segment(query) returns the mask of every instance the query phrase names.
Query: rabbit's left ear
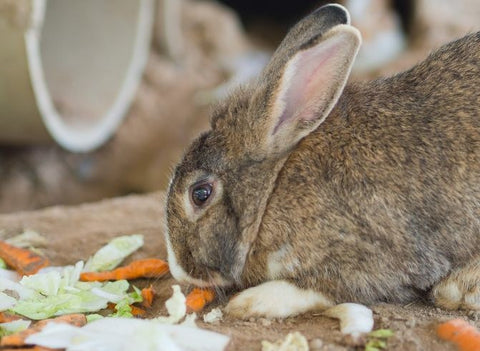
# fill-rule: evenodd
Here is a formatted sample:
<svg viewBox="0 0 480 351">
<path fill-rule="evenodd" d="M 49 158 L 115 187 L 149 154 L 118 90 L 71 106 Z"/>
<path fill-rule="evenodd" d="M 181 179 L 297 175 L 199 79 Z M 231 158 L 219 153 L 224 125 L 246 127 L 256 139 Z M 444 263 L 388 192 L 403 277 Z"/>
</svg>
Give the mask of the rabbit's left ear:
<svg viewBox="0 0 480 351">
<path fill-rule="evenodd" d="M 329 114 L 341 95 L 360 45 L 361 39 L 359 31 L 348 24 L 337 24 L 325 32 L 304 38 L 303 42 L 297 43 L 297 48 L 288 50 L 278 50 L 264 74 L 255 98 L 257 102 L 263 100 L 265 105 L 261 109 L 262 121 L 256 133 L 261 133 L 259 143 L 267 154 L 279 154 L 292 148 L 304 137 L 317 128 Z"/>
</svg>

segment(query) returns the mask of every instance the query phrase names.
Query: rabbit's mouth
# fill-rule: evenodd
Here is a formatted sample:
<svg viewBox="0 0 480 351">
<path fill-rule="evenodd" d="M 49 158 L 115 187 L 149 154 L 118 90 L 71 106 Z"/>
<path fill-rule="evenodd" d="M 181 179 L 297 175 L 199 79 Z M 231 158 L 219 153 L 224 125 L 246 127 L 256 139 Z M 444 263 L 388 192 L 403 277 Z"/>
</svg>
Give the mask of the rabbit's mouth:
<svg viewBox="0 0 480 351">
<path fill-rule="evenodd" d="M 168 240 L 167 245 L 168 261 L 170 272 L 174 278 L 178 281 L 183 283 L 192 284 L 199 287 L 227 287 L 232 285 L 232 283 L 226 279 L 218 272 L 206 268 L 207 272 L 208 279 L 201 279 L 193 277 L 186 272 L 178 263 L 174 252 Z"/>
</svg>

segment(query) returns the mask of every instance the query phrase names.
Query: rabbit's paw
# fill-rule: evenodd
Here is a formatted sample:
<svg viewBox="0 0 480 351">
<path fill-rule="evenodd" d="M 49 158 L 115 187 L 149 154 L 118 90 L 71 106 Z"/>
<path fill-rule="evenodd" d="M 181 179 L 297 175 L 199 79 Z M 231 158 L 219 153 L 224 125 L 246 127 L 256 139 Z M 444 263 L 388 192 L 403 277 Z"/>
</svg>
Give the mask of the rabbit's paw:
<svg viewBox="0 0 480 351">
<path fill-rule="evenodd" d="M 453 309 L 480 310 L 480 260 L 477 260 L 464 267 L 456 270 L 437 284 L 432 290 L 432 294 L 436 305 L 448 309 Z"/>
<path fill-rule="evenodd" d="M 252 317 L 283 318 L 315 309 L 324 309 L 334 304 L 321 293 L 313 290 L 308 290 L 302 289 L 287 281 L 281 280 L 276 280 L 267 282 L 262 284 L 245 290 L 232 298 L 226 307 L 225 311 L 230 315 L 239 318 L 244 319 Z"/>
</svg>

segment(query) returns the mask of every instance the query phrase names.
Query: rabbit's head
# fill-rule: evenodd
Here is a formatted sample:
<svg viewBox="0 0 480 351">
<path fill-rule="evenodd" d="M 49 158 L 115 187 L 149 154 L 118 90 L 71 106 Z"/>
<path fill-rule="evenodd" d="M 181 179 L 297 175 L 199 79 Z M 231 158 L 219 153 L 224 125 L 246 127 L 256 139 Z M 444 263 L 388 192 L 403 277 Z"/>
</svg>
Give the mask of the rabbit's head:
<svg viewBox="0 0 480 351">
<path fill-rule="evenodd" d="M 168 191 L 166 239 L 170 269 L 176 279 L 201 286 L 242 284 L 242 272 L 252 244 L 256 238 L 270 194 L 275 188 L 275 180 L 290 152 L 301 140 L 318 127 L 331 111 L 343 90 L 361 41 L 359 31 L 350 26 L 348 11 L 339 5 L 328 5 L 318 9 L 293 27 L 274 54 L 271 60 L 258 80 L 247 87 L 238 90 L 216 108 L 211 120 L 211 130 L 202 135 L 190 146 L 181 162 L 176 168 Z"/>
</svg>

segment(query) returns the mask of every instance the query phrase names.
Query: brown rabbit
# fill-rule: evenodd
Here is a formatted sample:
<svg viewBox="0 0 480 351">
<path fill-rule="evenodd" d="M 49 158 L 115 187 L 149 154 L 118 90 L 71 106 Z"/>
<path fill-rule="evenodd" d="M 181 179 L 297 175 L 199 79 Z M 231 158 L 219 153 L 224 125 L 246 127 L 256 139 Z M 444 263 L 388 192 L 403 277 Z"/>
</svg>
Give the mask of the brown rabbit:
<svg viewBox="0 0 480 351">
<path fill-rule="evenodd" d="M 176 169 L 168 194 L 166 239 L 172 275 L 179 280 L 201 286 L 232 286 L 244 290 L 229 301 L 226 311 L 238 317 L 261 316 L 282 317 L 343 302 L 372 303 L 382 301 L 404 303 L 429 292 L 437 305 L 449 308 L 480 308 L 480 31 L 448 44 L 411 69 L 394 77 L 345 86 L 361 40 L 359 32 L 349 25 L 349 13 L 339 5 L 327 5 L 317 10 L 297 24 L 286 37 L 257 81 L 250 86 L 236 91 L 215 110 L 210 129 L 193 143 Z"/>
</svg>

